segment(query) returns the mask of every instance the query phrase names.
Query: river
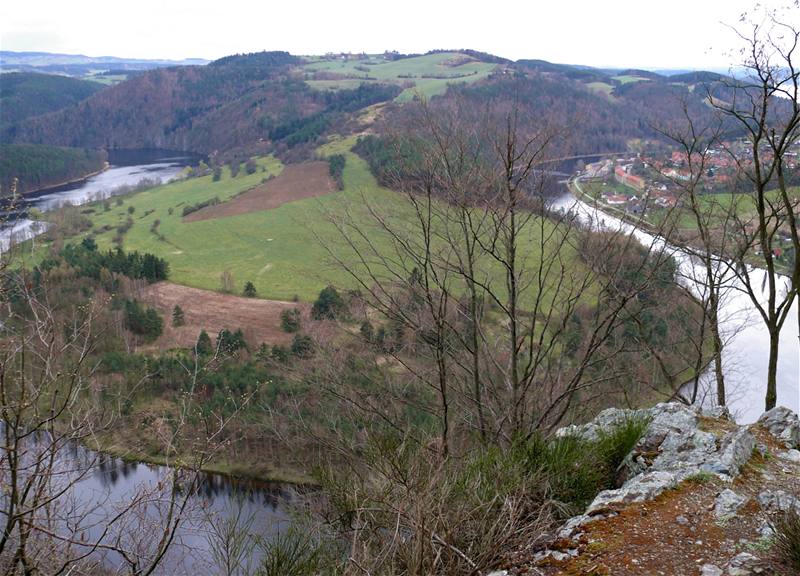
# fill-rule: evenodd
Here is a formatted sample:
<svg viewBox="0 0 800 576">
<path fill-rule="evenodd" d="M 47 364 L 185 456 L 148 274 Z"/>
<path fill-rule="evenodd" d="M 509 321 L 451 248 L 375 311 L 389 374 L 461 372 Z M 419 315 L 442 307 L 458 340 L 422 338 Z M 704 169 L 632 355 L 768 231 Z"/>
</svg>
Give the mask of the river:
<svg viewBox="0 0 800 576">
<path fill-rule="evenodd" d="M 731 285 L 723 300 L 721 314 L 721 329 L 725 343 L 723 355 L 728 407 L 739 423 L 755 422 L 764 411 L 769 344 L 768 333 L 756 308 L 738 281 L 732 278 Z M 702 272 L 689 255 L 677 247 L 667 245 L 660 239 L 588 204 L 568 193 L 561 196 L 551 204 L 555 210 L 573 211 L 579 218 L 593 227 L 626 231 L 633 234 L 645 246 L 665 247 L 676 259 L 682 280 L 697 293 L 700 289 L 692 283 L 692 278 L 702 278 Z M 781 332 L 777 390 L 777 403 L 800 413 L 800 344 L 798 340 L 797 299 Z M 713 367 L 708 367 L 700 380 L 700 398 L 707 404 L 713 403 L 716 388 Z M 753 286 L 761 286 L 766 272 L 755 268 L 751 273 Z"/>
<path fill-rule="evenodd" d="M 167 182 L 181 176 L 185 167 L 200 160 L 197 156 L 174 151 L 151 149 L 153 150 L 113 150 L 109 152 L 109 167 L 102 172 L 83 180 L 26 195 L 14 204 L 13 210 L 9 210 L 8 201 L 0 205 L 0 251 L 7 250 L 11 243 L 17 243 L 31 238 L 45 231 L 46 224 L 27 218 L 28 211 L 34 208 L 42 212 L 50 212 L 68 204 L 80 205 L 113 195 L 137 184 L 144 180 L 152 181 Z"/>
<path fill-rule="evenodd" d="M 200 491 L 192 496 L 175 539 L 157 574 L 215 574 L 213 546 L 215 528 L 224 528 L 232 522 L 248 530 L 255 538 L 267 538 L 285 528 L 289 522 L 289 504 L 296 494 L 295 488 L 282 484 L 239 480 L 220 474 L 202 474 Z M 157 502 L 164 502 L 168 494 L 158 488 L 168 486 L 172 470 L 166 467 L 126 461 L 90 451 L 76 444 L 60 448 L 58 470 L 59 482 L 75 484 L 62 499 L 71 518 L 60 521 L 74 527 L 76 518 L 82 515 L 80 537 L 89 543 L 100 536 L 104 526 L 120 507 L 128 504 L 134 496 L 147 494 L 153 497 L 146 505 L 139 506 L 135 515 L 136 525 L 116 526 L 124 542 L 130 543 L 147 533 L 157 535 L 162 519 Z M 27 211 L 34 207 L 43 212 L 55 210 L 66 204 L 79 205 L 122 192 L 146 179 L 167 182 L 181 176 L 185 167 L 198 161 L 200 157 L 163 150 L 110 151 L 108 169 L 85 180 L 28 195 L 17 203 L 13 212 L 0 205 L 0 253 L 11 243 L 22 241 L 45 231 L 45 226 L 26 217 Z M 105 561 L 112 566 L 119 565 L 123 558 L 113 552 L 106 552 Z M 262 555 L 254 549 L 251 560 L 256 562 Z M 105 535 L 104 542 L 108 543 L 111 535 Z"/>
<path fill-rule="evenodd" d="M 158 574 L 203 574 L 213 572 L 212 527 L 224 526 L 228 521 L 237 522 L 259 536 L 268 538 L 290 523 L 289 507 L 295 491 L 290 487 L 270 484 L 238 482 L 224 475 L 204 475 L 201 491 L 191 497 L 192 509 L 178 531 L 176 541 Z M 724 303 L 724 332 L 729 337 L 724 354 L 729 406 L 739 422 L 753 422 L 763 410 L 768 352 L 767 334 L 752 304 L 744 293 L 733 289 Z M 154 489 L 168 480 L 171 472 L 168 468 L 124 461 L 94 453 L 75 445 L 67 458 L 82 465 L 67 467 L 76 470 L 89 469 L 75 484 L 71 497 L 88 513 L 92 521 L 87 533 L 89 537 L 98 535 L 104 520 L 135 494 Z M 109 194 L 120 187 L 134 185 L 144 178 L 156 178 L 165 181 L 178 177 L 191 158 L 161 151 L 144 158 L 139 154 L 112 157 L 112 166 L 104 172 L 85 181 L 26 198 L 24 205 L 46 211 L 55 209 L 67 202 L 81 204 Z M 798 349 L 796 308 L 787 319 L 781 342 L 778 390 L 778 403 L 800 412 L 800 353 Z M 616 227 L 631 231 L 646 245 L 660 240 L 565 193 L 553 202 L 553 208 L 576 211 L 584 221 L 599 227 Z M 37 233 L 36 225 L 22 215 L 0 233 L 0 242 Z M 688 256 L 675 247 L 668 247 L 674 254 L 685 277 L 690 277 L 694 265 Z M 707 402 L 713 397 L 713 372 L 706 372 L 701 379 Z M 108 562 L 116 564 L 121 560 L 109 552 Z M 140 528 L 128 528 L 132 537 Z M 145 520 L 153 513 L 145 512 Z"/>
</svg>

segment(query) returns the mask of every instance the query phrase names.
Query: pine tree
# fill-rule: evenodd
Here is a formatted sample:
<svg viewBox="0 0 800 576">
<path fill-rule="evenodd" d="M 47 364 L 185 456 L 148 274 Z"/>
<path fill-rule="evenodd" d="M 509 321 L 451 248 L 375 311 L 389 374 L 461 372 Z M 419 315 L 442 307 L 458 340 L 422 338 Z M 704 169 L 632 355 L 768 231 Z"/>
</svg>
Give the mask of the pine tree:
<svg viewBox="0 0 800 576">
<path fill-rule="evenodd" d="M 243 295 L 247 297 L 254 297 L 257 295 L 257 291 L 254 285 L 251 281 L 247 281 L 245 285 L 243 291 Z"/>
<path fill-rule="evenodd" d="M 196 351 L 199 356 L 204 356 L 213 354 L 213 345 L 210 337 L 205 330 L 201 330 L 196 345 Z"/>
<path fill-rule="evenodd" d="M 172 315 L 172 325 L 175 327 L 179 327 L 185 325 L 185 317 L 184 313 L 182 309 L 179 305 L 175 305 Z"/>
</svg>

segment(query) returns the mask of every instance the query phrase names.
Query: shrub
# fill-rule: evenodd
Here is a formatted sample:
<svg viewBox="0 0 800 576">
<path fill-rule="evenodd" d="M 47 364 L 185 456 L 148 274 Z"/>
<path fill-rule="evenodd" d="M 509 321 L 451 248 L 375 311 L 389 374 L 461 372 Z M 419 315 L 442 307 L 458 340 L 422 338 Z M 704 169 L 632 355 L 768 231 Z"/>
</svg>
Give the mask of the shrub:
<svg viewBox="0 0 800 576">
<path fill-rule="evenodd" d="M 222 170 L 220 166 L 215 166 L 213 170 L 213 172 L 212 181 L 216 182 L 220 180 L 222 174 Z"/>
<path fill-rule="evenodd" d="M 182 216 L 186 216 L 192 213 L 200 210 L 207 207 L 217 205 L 222 201 L 216 196 L 210 199 L 196 203 L 196 204 L 184 206 L 182 210 Z"/>
<path fill-rule="evenodd" d="M 155 309 L 142 307 L 138 301 L 134 300 L 126 300 L 124 305 L 125 323 L 126 328 L 135 334 L 142 336 L 147 340 L 154 340 L 160 336 L 163 330 L 163 322 L 159 314 Z"/>
<path fill-rule="evenodd" d="M 243 295 L 246 297 L 254 297 L 257 295 L 257 291 L 254 285 L 251 281 L 246 281 L 243 291 Z"/>
<path fill-rule="evenodd" d="M 227 329 L 224 329 L 219 332 L 217 340 L 217 348 L 223 353 L 229 355 L 234 355 L 240 350 L 247 350 L 248 348 L 247 344 L 244 338 L 242 330 L 238 329 L 236 332 L 232 332 Z"/>
<path fill-rule="evenodd" d="M 792 508 L 787 511 L 782 513 L 772 522 L 772 526 L 774 533 L 774 546 L 779 558 L 795 571 L 800 571 L 800 514 L 796 509 Z"/>
<path fill-rule="evenodd" d="M 332 286 L 328 286 L 320 292 L 318 299 L 314 302 L 311 313 L 312 317 L 316 320 L 327 319 L 335 319 L 341 317 L 346 312 L 346 305 L 336 289 Z"/>
<path fill-rule="evenodd" d="M 374 329 L 371 323 L 367 319 L 360 325 L 360 333 L 363 339 L 368 342 L 372 342 L 374 335 Z"/>
<path fill-rule="evenodd" d="M 221 291 L 225 293 L 232 293 L 234 290 L 234 283 L 233 278 L 229 270 L 224 270 L 220 276 L 221 287 Z"/>
<path fill-rule="evenodd" d="M 246 174 L 250 175 L 255 173 L 257 169 L 257 165 L 255 161 L 251 158 L 246 161 L 245 166 L 245 170 Z"/>
<path fill-rule="evenodd" d="M 299 309 L 294 308 L 282 311 L 281 316 L 281 326 L 282 330 L 288 333 L 292 333 L 296 332 L 300 329 L 301 321 L 301 314 Z"/>
<path fill-rule="evenodd" d="M 296 334 L 293 339 L 291 349 L 292 354 L 300 358 L 307 358 L 313 355 L 314 345 L 312 338 L 307 335 Z"/>
<path fill-rule="evenodd" d="M 271 356 L 273 360 L 282 363 L 287 363 L 289 359 L 290 354 L 288 349 L 281 345 L 273 345 L 271 352 Z"/>
<path fill-rule="evenodd" d="M 196 351 L 199 356 L 205 356 L 213 354 L 214 350 L 212 342 L 210 337 L 205 330 L 201 330 L 195 347 Z"/>
<path fill-rule="evenodd" d="M 185 325 L 185 317 L 184 313 L 182 309 L 179 305 L 175 305 L 173 309 L 172 316 L 172 325 L 175 327 L 179 327 Z"/>
<path fill-rule="evenodd" d="M 263 546 L 264 556 L 258 575 L 267 576 L 282 576 L 290 574 L 294 576 L 316 576 L 323 567 L 321 550 L 318 544 L 306 534 L 291 527 L 288 530 L 269 539 Z"/>
<path fill-rule="evenodd" d="M 343 172 L 346 162 L 346 157 L 341 154 L 336 154 L 328 157 L 329 170 L 329 174 L 336 184 L 338 190 L 344 190 L 343 176 Z"/>
</svg>

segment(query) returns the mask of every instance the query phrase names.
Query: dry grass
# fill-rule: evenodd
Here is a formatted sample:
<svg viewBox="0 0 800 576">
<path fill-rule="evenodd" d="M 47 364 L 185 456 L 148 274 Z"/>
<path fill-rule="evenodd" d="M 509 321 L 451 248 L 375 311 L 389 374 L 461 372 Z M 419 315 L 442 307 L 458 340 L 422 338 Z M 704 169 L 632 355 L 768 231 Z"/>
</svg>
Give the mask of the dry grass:
<svg viewBox="0 0 800 576">
<path fill-rule="evenodd" d="M 253 298 L 248 298 L 189 287 L 166 282 L 162 282 L 146 287 L 141 295 L 142 300 L 157 308 L 164 316 L 164 333 L 152 346 L 159 349 L 194 346 L 201 330 L 205 330 L 213 337 L 222 329 L 243 329 L 247 342 L 256 346 L 263 342 L 270 344 L 289 344 L 294 336 L 282 331 L 280 315 L 282 311 L 296 307 L 304 309 L 302 304 Z M 179 305 L 184 311 L 185 325 L 178 327 L 172 326 L 172 312 L 175 305 Z"/>
</svg>

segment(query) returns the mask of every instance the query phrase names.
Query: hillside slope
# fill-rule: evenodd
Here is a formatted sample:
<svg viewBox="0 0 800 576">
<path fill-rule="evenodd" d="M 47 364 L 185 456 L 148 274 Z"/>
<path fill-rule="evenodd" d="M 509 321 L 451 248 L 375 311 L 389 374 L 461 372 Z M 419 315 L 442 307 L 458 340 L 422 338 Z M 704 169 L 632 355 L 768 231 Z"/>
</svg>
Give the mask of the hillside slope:
<svg viewBox="0 0 800 576">
<path fill-rule="evenodd" d="M 225 57 L 206 66 L 176 67 L 147 71 L 98 93 L 81 103 L 51 114 L 31 119 L 6 132 L 6 136 L 17 142 L 53 144 L 63 146 L 122 148 L 166 148 L 206 153 L 273 141 L 285 141 L 288 146 L 299 144 L 320 134 L 332 119 L 321 114 L 354 110 L 395 96 L 400 88 L 375 85 L 331 94 L 315 91 L 296 78 L 292 71 L 302 61 L 284 51 Z"/>
<path fill-rule="evenodd" d="M 28 118 L 56 111 L 81 101 L 102 90 L 103 86 L 94 82 L 69 77 L 31 72 L 3 73 L 0 82 L 0 131 L 4 130 L 12 125 Z"/>
</svg>

